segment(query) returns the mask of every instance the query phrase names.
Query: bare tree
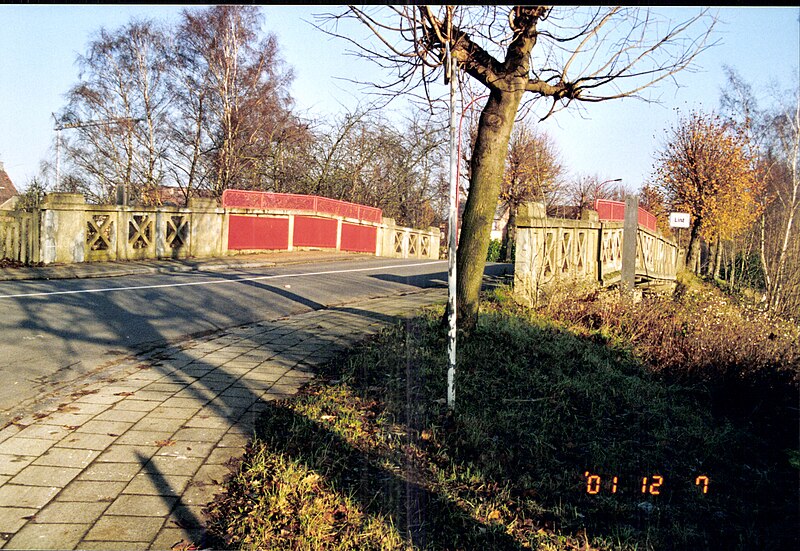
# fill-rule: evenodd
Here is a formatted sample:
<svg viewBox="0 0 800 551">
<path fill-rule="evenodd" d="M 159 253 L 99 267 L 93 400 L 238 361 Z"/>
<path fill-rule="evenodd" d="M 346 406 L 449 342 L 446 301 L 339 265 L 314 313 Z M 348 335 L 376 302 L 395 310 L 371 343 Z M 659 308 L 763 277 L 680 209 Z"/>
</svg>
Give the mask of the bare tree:
<svg viewBox="0 0 800 551">
<path fill-rule="evenodd" d="M 308 182 L 293 190 L 381 207 L 385 215 L 403 224 L 420 227 L 437 223 L 442 219 L 444 194 L 441 186 L 447 180 L 442 171 L 443 145 L 445 141 L 445 126 L 442 122 L 418 115 L 401 124 L 393 123 L 369 108 L 363 108 L 341 115 L 337 119 L 318 128 L 314 148 L 314 162 Z"/>
<path fill-rule="evenodd" d="M 789 287 L 791 281 L 791 290 L 796 295 L 800 294 L 800 280 L 788 278 L 787 267 L 790 256 L 794 252 L 793 259 L 800 262 L 797 245 L 799 233 L 795 221 L 800 209 L 800 174 L 798 164 L 800 160 L 800 87 L 782 97 L 789 99 L 781 102 L 771 118 L 771 127 L 775 147 L 774 152 L 778 162 L 768 181 L 772 199 L 778 212 L 774 213 L 778 228 L 776 245 L 771 264 L 767 262 L 763 254 L 765 274 L 769 277 L 768 296 L 770 308 L 779 310 L 785 298 L 785 287 Z M 764 216 L 761 224 L 765 224 Z"/>
<path fill-rule="evenodd" d="M 584 211 L 589 210 L 594 208 L 594 201 L 597 199 L 611 199 L 612 197 L 607 187 L 600 184 L 609 181 L 596 174 L 575 174 L 566 186 L 566 198 L 570 206 L 577 208 L 577 216 L 580 217 Z"/>
<path fill-rule="evenodd" d="M 548 134 L 532 129 L 529 124 L 522 123 L 517 125 L 512 133 L 503 181 L 500 193 L 500 201 L 508 212 L 508 221 L 503 239 L 503 247 L 506 262 L 511 262 L 515 239 L 517 208 L 525 201 L 539 201 L 548 205 L 552 204 L 560 187 L 563 170 L 555 144 Z"/>
<path fill-rule="evenodd" d="M 220 5 L 192 11 L 185 11 L 178 32 L 179 39 L 176 51 L 176 68 L 180 81 L 177 85 L 182 88 L 176 96 L 183 119 L 174 128 L 181 142 L 189 146 L 189 153 L 184 155 L 181 171 L 185 174 L 189 186 L 207 185 L 217 197 L 226 189 L 232 187 L 259 187 L 258 178 L 262 174 L 264 154 L 280 134 L 278 130 L 287 123 L 292 103 L 287 90 L 293 74 L 284 65 L 279 55 L 276 37 L 271 34 L 261 36 L 262 17 L 257 6 Z M 201 163 L 205 172 L 204 178 L 198 179 Z"/>
<path fill-rule="evenodd" d="M 67 158 L 72 164 L 72 181 L 82 181 L 81 189 L 96 201 L 109 201 L 119 186 L 126 187 L 133 202 L 158 203 L 157 189 L 164 178 L 164 159 L 168 148 L 164 122 L 170 102 L 165 83 L 166 63 L 165 53 L 169 48 L 167 35 L 152 21 L 133 21 L 114 32 L 102 28 L 89 45 L 87 54 L 77 59 L 81 70 L 80 81 L 68 94 L 69 103 L 61 114 L 61 123 L 73 127 L 72 138 L 67 141 Z"/>
<path fill-rule="evenodd" d="M 371 60 L 393 71 L 397 79 L 382 86 L 391 93 L 418 90 L 428 98 L 435 96 L 431 86 L 445 74 L 443 70 L 449 51 L 463 72 L 488 90 L 489 96 L 482 110 L 471 162 L 469 195 L 464 212 L 458 254 L 458 309 L 462 327 L 468 331 L 475 327 L 483 268 L 512 129 L 521 107 L 531 110 L 539 97 L 551 100 L 544 117 L 574 102 L 595 102 L 639 95 L 644 89 L 687 68 L 705 47 L 714 20 L 704 11 L 677 23 L 664 20 L 649 10 L 616 7 L 558 8 L 544 6 L 476 7 L 393 6 L 382 8 L 351 8 L 345 13 L 329 16 L 329 33 L 343 36 L 332 27 L 343 19 L 355 19 L 372 32 L 373 41 L 343 35 Z M 522 105 L 527 93 L 533 102 Z M 709 25 L 695 32 L 696 27 L 705 22 Z"/>
<path fill-rule="evenodd" d="M 726 68 L 728 80 L 721 97 L 721 106 L 731 121 L 739 126 L 748 139 L 751 154 L 755 159 L 765 191 L 759 197 L 762 209 L 752 234 L 762 271 L 768 307 L 774 311 L 796 315 L 800 299 L 800 271 L 795 268 L 800 262 L 800 241 L 797 218 L 800 207 L 800 173 L 797 165 L 800 160 L 800 84 L 796 83 L 788 90 L 772 89 L 772 106 L 762 110 L 751 86 L 732 69 Z"/>
</svg>

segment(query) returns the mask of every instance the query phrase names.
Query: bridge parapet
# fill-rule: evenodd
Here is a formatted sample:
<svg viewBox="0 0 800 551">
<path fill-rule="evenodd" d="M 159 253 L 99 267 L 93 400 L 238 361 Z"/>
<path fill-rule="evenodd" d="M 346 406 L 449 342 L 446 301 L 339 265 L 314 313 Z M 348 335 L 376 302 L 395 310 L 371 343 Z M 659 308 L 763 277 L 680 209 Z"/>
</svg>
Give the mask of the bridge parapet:
<svg viewBox="0 0 800 551">
<path fill-rule="evenodd" d="M 615 221 L 600 222 L 595 211 L 584 211 L 582 220 L 563 219 L 547 217 L 544 205 L 540 203 L 528 203 L 520 207 L 517 217 L 514 293 L 523 301 L 530 304 L 536 302 L 543 291 L 555 284 L 598 284 L 604 286 L 618 283 L 621 278 L 623 263 L 623 223 Z M 676 244 L 660 235 L 639 226 L 637 238 L 636 276 L 640 279 L 675 279 L 678 252 Z"/>
<path fill-rule="evenodd" d="M 658 233 L 639 227 L 637 239 L 636 275 L 644 278 L 655 279 L 674 280 L 676 276 L 678 263 L 678 248 L 676 244 Z"/>
<path fill-rule="evenodd" d="M 439 228 L 418 229 L 397 226 L 392 219 L 382 218 L 378 209 L 312 197 L 306 212 L 297 196 L 279 198 L 283 203 L 262 208 L 261 204 L 250 207 L 222 207 L 213 199 L 191 198 L 188 207 L 154 207 L 87 204 L 82 194 L 52 193 L 47 196 L 41 207 L 32 212 L 4 211 L 0 214 L 0 258 L 7 257 L 25 263 L 68 263 L 166 258 L 210 257 L 281 250 L 324 249 L 362 253 L 399 258 L 439 259 Z"/>
</svg>

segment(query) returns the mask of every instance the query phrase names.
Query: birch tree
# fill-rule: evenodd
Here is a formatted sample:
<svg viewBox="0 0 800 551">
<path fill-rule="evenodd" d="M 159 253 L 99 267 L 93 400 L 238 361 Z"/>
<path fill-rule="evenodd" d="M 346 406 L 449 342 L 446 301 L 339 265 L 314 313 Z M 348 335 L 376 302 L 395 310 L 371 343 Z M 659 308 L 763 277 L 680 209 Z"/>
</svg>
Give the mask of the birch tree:
<svg viewBox="0 0 800 551">
<path fill-rule="evenodd" d="M 124 186 L 134 201 L 150 204 L 158 201 L 155 191 L 164 179 L 164 160 L 168 144 L 164 122 L 169 105 L 165 79 L 166 67 L 165 53 L 168 49 L 168 39 L 155 23 L 148 21 L 134 21 L 114 31 L 101 29 L 90 43 L 86 54 L 77 57 L 80 69 L 79 82 L 68 93 L 68 104 L 60 115 L 60 124 L 73 128 L 71 137 L 66 144 L 67 160 L 71 162 L 72 178 L 83 182 L 82 190 L 95 201 L 106 201 L 112 198 L 117 187 Z"/>
<path fill-rule="evenodd" d="M 184 143 L 191 144 L 192 152 L 188 163 L 195 179 L 197 157 L 202 154 L 208 162 L 205 182 L 216 197 L 230 187 L 259 187 L 254 182 L 259 172 L 259 162 L 264 149 L 275 140 L 276 132 L 285 122 L 292 103 L 287 89 L 293 76 L 280 57 L 276 37 L 272 34 L 262 35 L 260 28 L 263 22 L 259 8 L 255 6 L 220 5 L 192 11 L 186 10 L 179 28 L 180 42 L 179 53 L 183 78 L 190 88 L 178 97 L 184 111 L 192 114 L 189 125 L 181 130 Z"/>
<path fill-rule="evenodd" d="M 800 237 L 797 218 L 800 213 L 800 171 L 798 165 L 800 154 L 800 82 L 796 82 L 787 90 L 774 86 L 771 93 L 771 106 L 763 108 L 754 90 L 732 68 L 726 68 L 728 79 L 721 97 L 721 106 L 731 122 L 739 126 L 747 138 L 750 151 L 756 161 L 764 186 L 759 198 L 761 214 L 753 228 L 753 243 L 748 244 L 758 251 L 767 305 L 771 310 L 797 316 L 800 312 Z"/>
</svg>

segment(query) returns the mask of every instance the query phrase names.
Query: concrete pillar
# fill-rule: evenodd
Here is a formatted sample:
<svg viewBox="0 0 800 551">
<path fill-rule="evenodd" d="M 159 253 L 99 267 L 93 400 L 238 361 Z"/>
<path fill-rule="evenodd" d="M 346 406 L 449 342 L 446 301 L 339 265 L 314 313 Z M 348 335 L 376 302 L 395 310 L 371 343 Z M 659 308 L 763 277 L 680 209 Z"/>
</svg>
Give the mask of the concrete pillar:
<svg viewBox="0 0 800 551">
<path fill-rule="evenodd" d="M 441 237 L 439 228 L 435 227 L 429 227 L 430 236 L 430 245 L 429 258 L 435 260 L 439 259 L 440 241 Z"/>
<path fill-rule="evenodd" d="M 193 212 L 191 223 L 191 232 L 192 256 L 200 257 L 211 257 L 221 255 L 223 248 L 222 240 L 225 210 L 217 208 L 217 201 L 213 199 L 190 198 L 189 207 Z"/>
<path fill-rule="evenodd" d="M 381 243 L 381 256 L 390 257 L 395 257 L 396 255 L 394 248 L 393 238 L 395 229 L 395 223 L 394 219 L 384 217 L 382 220 L 383 222 L 381 229 L 382 236 Z"/>
<path fill-rule="evenodd" d="M 526 202 L 519 206 L 517 212 L 517 226 L 530 226 L 535 222 L 546 218 L 546 208 L 544 204 L 539 202 Z"/>
<path fill-rule="evenodd" d="M 85 258 L 85 245 L 86 227 L 85 200 L 82 194 L 76 193 L 51 193 L 46 196 L 42 208 L 42 221 L 40 238 L 41 246 L 41 259 L 45 264 L 54 262 L 65 263 L 83 262 Z"/>
<path fill-rule="evenodd" d="M 155 220 L 154 237 L 156 258 L 162 258 L 167 257 L 166 230 L 166 221 L 169 217 L 168 213 L 165 214 L 162 210 L 158 209 L 155 214 Z"/>
<path fill-rule="evenodd" d="M 535 301 L 534 291 L 536 274 L 535 271 L 535 250 L 533 229 L 528 227 L 522 227 L 518 225 L 516 231 L 516 243 L 514 273 L 514 292 L 516 297 L 524 304 L 531 307 Z"/>
<path fill-rule="evenodd" d="M 633 291 L 635 283 L 635 267 L 637 251 L 638 229 L 638 196 L 634 195 L 630 195 L 626 197 L 625 206 L 625 216 L 623 230 L 621 283 L 623 290 L 629 292 Z"/>
<path fill-rule="evenodd" d="M 294 226 L 295 219 L 295 215 L 289 213 L 288 218 L 288 251 L 293 251 Z"/>
<path fill-rule="evenodd" d="M 581 220 L 586 221 L 592 222 L 594 223 L 599 222 L 599 216 L 598 212 L 590 209 L 584 209 L 581 213 Z"/>
<path fill-rule="evenodd" d="M 222 231 L 219 244 L 220 255 L 224 256 L 225 255 L 229 254 L 228 247 L 229 238 L 230 218 L 230 212 L 228 209 L 224 209 L 224 213 L 222 216 Z"/>
</svg>

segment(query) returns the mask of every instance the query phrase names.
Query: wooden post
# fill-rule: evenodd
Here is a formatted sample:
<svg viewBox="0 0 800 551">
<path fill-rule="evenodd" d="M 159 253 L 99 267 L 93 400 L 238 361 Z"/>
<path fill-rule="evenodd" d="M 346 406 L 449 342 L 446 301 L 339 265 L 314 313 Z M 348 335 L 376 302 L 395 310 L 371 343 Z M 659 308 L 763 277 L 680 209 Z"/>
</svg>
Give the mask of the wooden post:
<svg viewBox="0 0 800 551">
<path fill-rule="evenodd" d="M 637 250 L 638 228 L 638 195 L 630 195 L 626 197 L 623 232 L 621 281 L 623 290 L 627 292 L 633 292 L 635 281 L 635 269 Z"/>
</svg>

